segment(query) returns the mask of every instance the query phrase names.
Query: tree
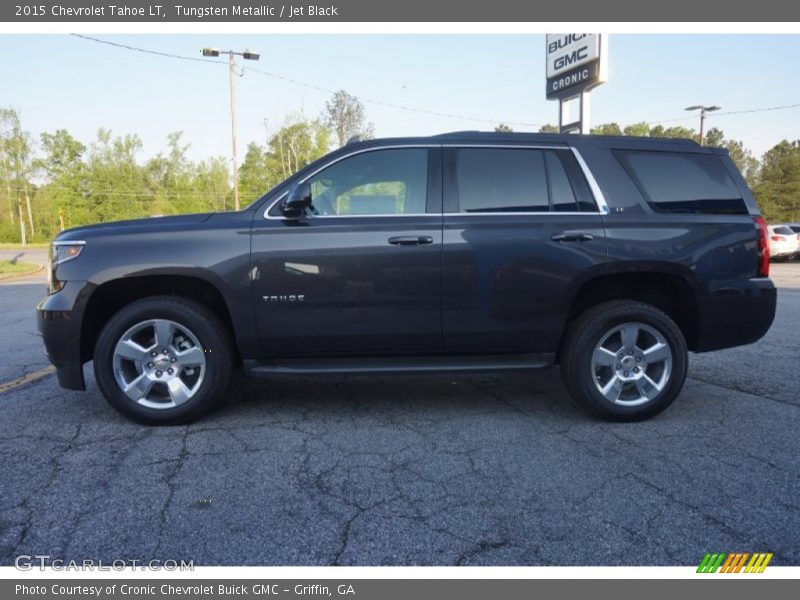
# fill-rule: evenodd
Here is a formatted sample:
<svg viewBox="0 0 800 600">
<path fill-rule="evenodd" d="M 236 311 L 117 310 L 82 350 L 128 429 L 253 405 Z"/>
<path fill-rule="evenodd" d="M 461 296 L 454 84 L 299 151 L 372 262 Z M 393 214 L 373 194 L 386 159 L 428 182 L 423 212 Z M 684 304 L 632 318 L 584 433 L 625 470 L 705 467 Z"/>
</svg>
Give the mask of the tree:
<svg viewBox="0 0 800 600">
<path fill-rule="evenodd" d="M 703 143 L 704 141 L 704 145 L 712 147 L 724 147 L 725 143 L 725 137 L 723 131 L 715 127 L 710 129 L 705 133 Z"/>
<path fill-rule="evenodd" d="M 498 124 L 495 128 L 495 132 L 502 133 L 508 133 L 513 132 L 513 129 L 509 126 L 505 124 L 501 123 L 502 124 Z"/>
<path fill-rule="evenodd" d="M 623 130 L 623 134 L 626 136 L 649 137 L 651 132 L 649 124 L 645 122 L 640 122 L 630 125 L 626 126 Z"/>
<path fill-rule="evenodd" d="M 699 142 L 699 137 L 693 128 L 692 129 L 680 126 L 665 128 L 661 125 L 657 125 L 651 129 L 650 136 L 656 138 L 675 138 L 692 139 Z"/>
<path fill-rule="evenodd" d="M 20 224 L 20 237 L 23 245 L 26 241 L 26 236 L 22 206 L 22 197 L 25 202 L 28 224 L 32 237 L 35 231 L 31 201 L 31 178 L 33 169 L 32 154 L 32 145 L 29 133 L 22 129 L 19 117 L 14 109 L 0 109 L 0 166 L 4 182 L 9 211 L 10 221 L 13 227 L 15 212 Z"/>
<path fill-rule="evenodd" d="M 540 127 L 539 132 L 540 133 L 559 133 L 559 129 L 557 126 L 549 124 L 545 124 Z"/>
<path fill-rule="evenodd" d="M 758 181 L 754 190 L 760 209 L 768 221 L 800 221 L 800 140 L 791 142 L 784 140 L 771 149 L 763 156 L 758 176 Z"/>
<path fill-rule="evenodd" d="M 367 121 L 366 111 L 360 100 L 356 97 L 351 95 L 344 90 L 338 90 L 326 104 L 323 120 L 334 132 L 340 147 L 346 144 L 348 140 L 355 136 L 365 139 L 374 137 L 374 124 Z"/>
<path fill-rule="evenodd" d="M 274 174 L 270 173 L 268 163 L 268 153 L 266 148 L 252 141 L 248 146 L 243 162 L 239 169 L 239 186 L 241 197 L 245 200 L 255 200 L 268 190 L 272 186 L 274 178 Z"/>
<path fill-rule="evenodd" d="M 607 124 L 602 124 L 591 129 L 591 134 L 596 135 L 612 135 L 617 136 L 622 135 L 622 130 L 617 123 L 605 123 Z"/>
<path fill-rule="evenodd" d="M 45 227 L 48 238 L 61 227 L 60 216 L 72 207 L 82 205 L 87 188 L 87 169 L 82 157 L 86 151 L 86 146 L 74 138 L 63 128 L 52 133 L 43 132 L 40 136 L 40 143 L 44 156 L 36 161 L 37 170 L 43 173 L 46 183 L 39 188 L 36 198 L 41 207 L 40 213 L 51 212 L 50 218 L 40 223 L 40 228 Z"/>
<path fill-rule="evenodd" d="M 300 169 L 328 152 L 330 132 L 320 120 L 304 120 L 301 115 L 297 120 L 290 121 L 271 137 L 268 146 L 268 155 L 266 161 L 267 170 L 270 174 L 270 182 L 274 184 L 288 177 Z"/>
</svg>

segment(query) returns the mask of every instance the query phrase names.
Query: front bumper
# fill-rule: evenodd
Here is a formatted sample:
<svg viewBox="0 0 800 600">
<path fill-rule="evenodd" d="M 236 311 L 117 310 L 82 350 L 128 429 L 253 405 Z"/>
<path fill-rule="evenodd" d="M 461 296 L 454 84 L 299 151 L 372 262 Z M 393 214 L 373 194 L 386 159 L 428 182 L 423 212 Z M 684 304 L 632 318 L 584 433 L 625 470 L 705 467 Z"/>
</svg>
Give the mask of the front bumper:
<svg viewBox="0 0 800 600">
<path fill-rule="evenodd" d="M 83 282 L 66 282 L 61 290 L 42 299 L 37 306 L 37 327 L 43 339 L 47 357 L 55 367 L 59 384 L 66 389 L 85 390 L 85 384 L 80 342 L 81 338 L 82 301 L 85 287 Z"/>
<path fill-rule="evenodd" d="M 755 342 L 764 336 L 772 324 L 775 316 L 777 299 L 777 290 L 770 278 L 755 278 L 744 280 L 714 282 L 698 300 L 699 320 L 697 342 L 693 350 L 697 352 L 709 351 L 749 344 Z"/>
</svg>

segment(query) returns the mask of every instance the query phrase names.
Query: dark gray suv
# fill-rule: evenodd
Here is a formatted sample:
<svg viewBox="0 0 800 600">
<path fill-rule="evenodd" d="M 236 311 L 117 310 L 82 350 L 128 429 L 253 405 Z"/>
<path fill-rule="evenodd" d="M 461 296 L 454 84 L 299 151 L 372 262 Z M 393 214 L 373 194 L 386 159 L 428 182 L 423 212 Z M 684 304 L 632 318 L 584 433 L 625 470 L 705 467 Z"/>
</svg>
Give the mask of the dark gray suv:
<svg viewBox="0 0 800 600">
<path fill-rule="evenodd" d="M 98 388 L 117 410 L 146 423 L 182 423 L 196 418 L 215 404 L 237 364 L 251 375 L 359 374 L 531 369 L 558 363 L 571 396 L 596 415 L 621 420 L 645 419 L 665 409 L 678 395 L 687 373 L 687 350 L 702 352 L 755 342 L 773 322 L 777 292 L 768 277 L 769 261 L 765 224 L 745 183 L 725 150 L 701 147 L 692 141 L 615 137 L 463 132 L 423 138 L 381 139 L 349 144 L 302 169 L 242 211 L 157 218 L 103 224 L 64 231 L 53 243 L 49 294 L 38 305 L 38 320 L 48 354 L 64 387 L 84 390 L 83 364 L 93 359 Z"/>
</svg>

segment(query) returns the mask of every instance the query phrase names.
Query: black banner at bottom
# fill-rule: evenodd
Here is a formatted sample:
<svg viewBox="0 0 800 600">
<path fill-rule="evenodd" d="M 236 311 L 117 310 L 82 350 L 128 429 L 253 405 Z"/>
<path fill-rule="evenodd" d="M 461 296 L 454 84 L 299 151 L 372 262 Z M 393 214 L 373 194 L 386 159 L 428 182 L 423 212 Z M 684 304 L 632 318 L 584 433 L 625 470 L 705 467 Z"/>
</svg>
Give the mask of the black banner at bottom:
<svg viewBox="0 0 800 600">
<path fill-rule="evenodd" d="M 447 597 L 465 600 L 481 599 L 528 600 L 537 598 L 580 597 L 605 597 L 612 594 L 617 598 L 646 598 L 650 600 L 699 597 L 712 593 L 725 594 L 726 600 L 767 594 L 771 597 L 790 597 L 790 591 L 796 592 L 796 582 L 788 579 L 747 578 L 731 576 L 698 575 L 696 579 L 653 580 L 649 579 L 614 580 L 496 579 L 358 579 L 292 580 L 288 579 L 240 580 L 209 580 L 184 578 L 169 580 L 61 579 L 0 580 L 0 598 L 20 600 L 172 600 L 176 598 L 199 599 L 278 599 L 291 600 L 328 598 L 362 600 L 440 600 Z"/>
</svg>

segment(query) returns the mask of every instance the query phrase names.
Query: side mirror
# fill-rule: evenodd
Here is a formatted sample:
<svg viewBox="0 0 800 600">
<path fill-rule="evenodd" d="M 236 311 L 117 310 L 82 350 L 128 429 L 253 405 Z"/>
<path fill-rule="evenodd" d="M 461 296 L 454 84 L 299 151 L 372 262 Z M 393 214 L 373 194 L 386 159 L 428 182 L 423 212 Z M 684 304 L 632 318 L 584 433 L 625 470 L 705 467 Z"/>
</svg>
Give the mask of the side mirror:
<svg viewBox="0 0 800 600">
<path fill-rule="evenodd" d="M 301 216 L 307 208 L 311 205 L 312 199 L 311 187 L 309 183 L 305 182 L 298 184 L 291 189 L 286 199 L 282 204 L 281 209 L 284 216 L 288 218 L 297 218 Z"/>
</svg>

